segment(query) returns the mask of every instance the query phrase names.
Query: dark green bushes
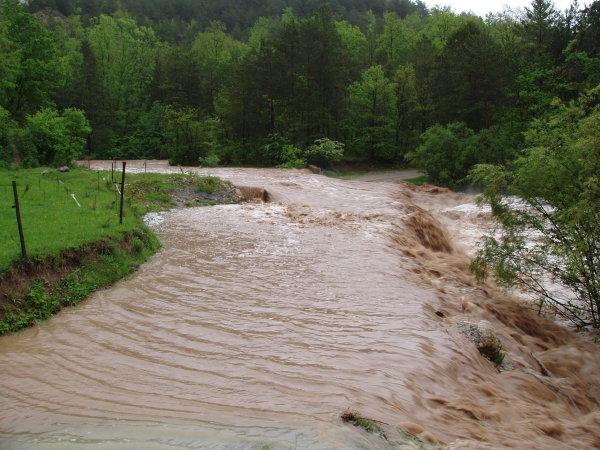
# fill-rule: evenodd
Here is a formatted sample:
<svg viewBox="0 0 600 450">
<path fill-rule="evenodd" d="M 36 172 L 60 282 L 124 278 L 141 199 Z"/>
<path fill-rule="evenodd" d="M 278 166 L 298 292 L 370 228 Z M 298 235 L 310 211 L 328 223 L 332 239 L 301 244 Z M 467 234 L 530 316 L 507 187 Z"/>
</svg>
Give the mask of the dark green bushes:
<svg viewBox="0 0 600 450">
<path fill-rule="evenodd" d="M 475 132 L 463 123 L 452 123 L 446 126 L 435 125 L 425 131 L 421 137 L 421 144 L 412 152 L 408 153 L 407 158 L 410 163 L 421 169 L 429 176 L 432 183 L 446 186 L 457 187 L 468 182 L 467 178 L 470 170 L 477 164 L 486 163 L 502 164 L 510 160 L 515 156 L 518 143 L 518 138 L 500 127 L 494 127 Z"/>
</svg>

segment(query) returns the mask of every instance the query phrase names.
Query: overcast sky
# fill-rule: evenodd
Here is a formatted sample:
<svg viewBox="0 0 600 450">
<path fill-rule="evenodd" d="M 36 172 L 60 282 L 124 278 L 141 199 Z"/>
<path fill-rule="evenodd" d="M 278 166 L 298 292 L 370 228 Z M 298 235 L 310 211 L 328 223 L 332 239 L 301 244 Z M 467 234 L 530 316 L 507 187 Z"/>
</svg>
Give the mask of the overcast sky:
<svg viewBox="0 0 600 450">
<path fill-rule="evenodd" d="M 445 0 L 422 0 L 429 7 L 437 5 L 449 5 L 454 11 L 459 13 L 463 11 L 471 11 L 483 17 L 490 12 L 498 12 L 504 9 L 504 5 L 507 5 L 512 8 L 522 8 L 531 4 L 531 1 L 527 0 Z M 571 0 L 554 0 L 555 7 L 559 10 L 563 10 L 568 8 L 572 2 Z M 579 5 L 581 6 L 591 2 L 579 0 Z"/>
</svg>

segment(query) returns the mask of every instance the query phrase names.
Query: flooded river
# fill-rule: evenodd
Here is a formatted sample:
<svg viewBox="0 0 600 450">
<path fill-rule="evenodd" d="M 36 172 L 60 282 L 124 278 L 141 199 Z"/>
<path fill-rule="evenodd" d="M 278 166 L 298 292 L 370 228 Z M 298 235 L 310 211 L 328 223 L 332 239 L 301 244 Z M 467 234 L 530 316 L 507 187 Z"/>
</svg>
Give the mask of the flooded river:
<svg viewBox="0 0 600 450">
<path fill-rule="evenodd" d="M 600 446 L 600 365 L 598 347 L 571 332 L 538 318 L 489 285 L 477 285 L 466 269 L 469 250 L 487 214 L 472 207 L 472 197 L 437 189 L 415 188 L 388 179 L 344 181 L 294 170 L 258 169 L 192 169 L 198 172 L 218 175 L 240 186 L 266 189 L 268 202 L 172 210 L 152 220 L 165 247 L 135 274 L 32 329 L 0 338 L 0 448 L 5 449 L 156 449 L 258 449 L 435 448 L 589 448 Z M 500 373 L 458 330 L 457 323 L 465 321 L 489 323 L 506 349 L 507 368 Z M 342 423 L 339 415 L 348 409 L 381 422 L 389 440 Z M 179 171 L 161 162 L 148 162 L 147 171 Z M 418 437 L 403 441 L 398 426 Z M 127 170 L 143 170 L 139 162 L 130 162 Z M 109 162 L 92 162 L 92 168 L 111 167 Z"/>
</svg>

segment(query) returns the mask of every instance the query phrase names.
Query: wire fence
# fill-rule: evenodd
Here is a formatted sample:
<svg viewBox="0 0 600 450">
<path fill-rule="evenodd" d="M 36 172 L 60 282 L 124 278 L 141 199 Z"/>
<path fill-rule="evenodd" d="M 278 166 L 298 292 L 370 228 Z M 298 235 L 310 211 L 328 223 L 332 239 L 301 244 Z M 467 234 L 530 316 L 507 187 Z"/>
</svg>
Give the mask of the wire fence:
<svg viewBox="0 0 600 450">
<path fill-rule="evenodd" d="M 126 163 L 122 161 L 122 169 L 117 171 L 114 164 L 110 171 L 96 171 L 96 177 L 90 177 L 89 173 L 81 177 L 55 171 L 42 171 L 38 174 L 17 175 L 9 182 L 0 182 L 0 241 L 2 245 L 0 252 L 0 269 L 20 254 L 22 258 L 27 258 L 29 250 L 38 251 L 59 246 L 58 241 L 69 242 L 71 234 L 74 241 L 86 241 L 86 237 L 95 229 L 108 229 L 123 223 L 125 196 L 125 177 Z"/>
</svg>

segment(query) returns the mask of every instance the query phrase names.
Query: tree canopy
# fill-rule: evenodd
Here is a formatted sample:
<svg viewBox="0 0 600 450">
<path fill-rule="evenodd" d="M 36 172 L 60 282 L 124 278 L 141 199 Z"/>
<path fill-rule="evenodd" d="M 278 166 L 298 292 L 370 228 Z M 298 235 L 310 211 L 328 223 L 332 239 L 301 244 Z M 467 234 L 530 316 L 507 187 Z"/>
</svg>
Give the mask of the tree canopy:
<svg viewBox="0 0 600 450">
<path fill-rule="evenodd" d="M 523 134 L 532 122 L 548 115 L 556 98 L 566 103 L 600 82 L 598 32 L 599 1 L 580 9 L 575 2 L 568 11 L 558 11 L 549 0 L 535 0 L 520 13 L 502 12 L 483 18 L 442 8 L 427 9 L 419 0 L 372 0 L 368 2 L 272 0 L 266 2 L 189 0 L 104 0 L 31 0 L 27 5 L 14 0 L 0 0 L 0 105 L 8 116 L 1 159 L 5 165 L 19 161 L 33 164 L 46 158 L 24 158 L 17 142 L 31 116 L 54 109 L 58 118 L 73 107 L 84 114 L 91 130 L 81 151 L 90 156 L 105 158 L 165 157 L 192 165 L 209 156 L 223 164 L 284 164 L 306 159 L 290 151 L 290 161 L 272 157 L 271 149 L 290 145 L 305 154 L 316 140 L 327 138 L 344 144 L 344 157 L 391 165 L 416 164 L 437 182 L 458 187 L 474 164 L 508 162 L 524 148 Z M 200 149 L 193 141 L 199 132 L 210 145 Z"/>
</svg>

